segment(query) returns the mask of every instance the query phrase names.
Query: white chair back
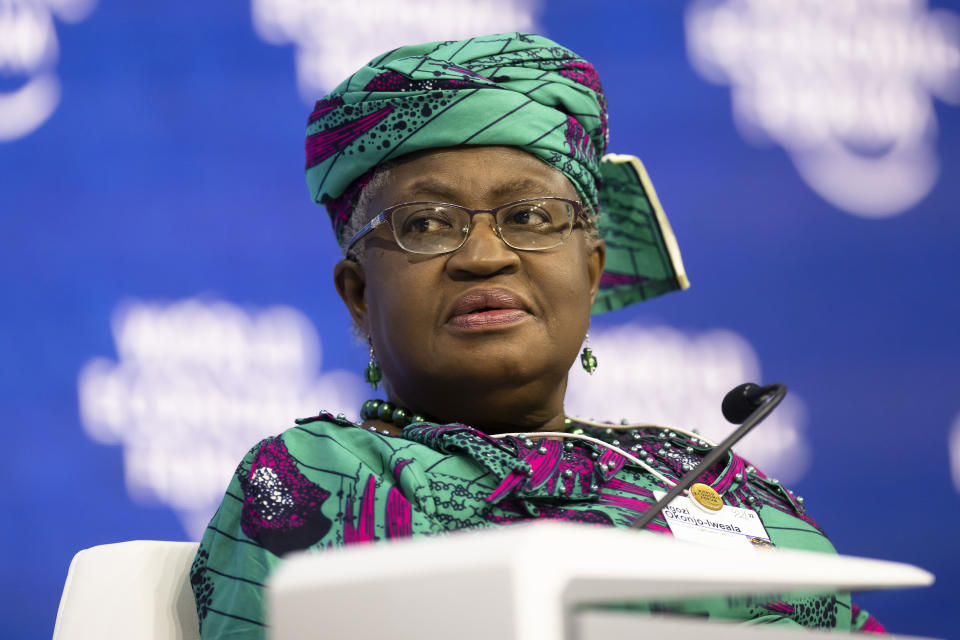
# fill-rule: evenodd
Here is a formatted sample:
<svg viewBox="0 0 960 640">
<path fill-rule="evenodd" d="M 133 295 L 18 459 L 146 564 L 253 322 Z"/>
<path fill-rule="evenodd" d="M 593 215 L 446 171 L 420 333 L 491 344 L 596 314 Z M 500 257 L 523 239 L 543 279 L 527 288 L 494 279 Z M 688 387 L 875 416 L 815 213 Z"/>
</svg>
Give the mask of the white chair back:
<svg viewBox="0 0 960 640">
<path fill-rule="evenodd" d="M 124 639 L 167 640 L 200 640 L 198 619 L 189 578 L 189 572 L 198 544 L 182 542 L 132 541 L 93 547 L 80 551 L 71 562 L 62 595 L 53 636 L 54 640 L 97 640 Z"/>
</svg>

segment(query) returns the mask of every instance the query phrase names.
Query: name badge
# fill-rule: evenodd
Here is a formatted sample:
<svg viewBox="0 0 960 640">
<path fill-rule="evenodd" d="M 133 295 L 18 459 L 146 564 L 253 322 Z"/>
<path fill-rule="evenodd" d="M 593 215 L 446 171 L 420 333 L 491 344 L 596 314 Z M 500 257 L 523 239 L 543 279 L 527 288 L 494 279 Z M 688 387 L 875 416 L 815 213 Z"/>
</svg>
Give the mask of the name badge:
<svg viewBox="0 0 960 640">
<path fill-rule="evenodd" d="M 705 509 L 690 498 L 680 495 L 661 511 L 670 529 L 676 539 L 720 548 L 770 548 L 774 546 L 758 515 L 754 510 L 726 505 L 716 510 Z M 666 492 L 654 490 L 654 495 L 658 501 L 665 496 Z"/>
</svg>

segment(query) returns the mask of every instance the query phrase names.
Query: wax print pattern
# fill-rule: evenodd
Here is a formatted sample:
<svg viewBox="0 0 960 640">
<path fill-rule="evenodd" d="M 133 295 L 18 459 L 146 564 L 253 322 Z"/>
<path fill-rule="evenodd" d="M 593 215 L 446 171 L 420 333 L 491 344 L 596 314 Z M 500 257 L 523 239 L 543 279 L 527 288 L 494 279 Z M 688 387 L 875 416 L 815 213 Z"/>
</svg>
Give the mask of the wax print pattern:
<svg viewBox="0 0 960 640">
<path fill-rule="evenodd" d="M 510 524 L 541 517 L 604 526 L 627 527 L 654 503 L 653 490 L 664 489 L 653 476 L 618 453 L 591 443 L 517 438 L 495 439 L 467 426 L 413 423 L 398 438 L 371 432 L 340 417 L 325 412 L 255 446 L 240 463 L 220 507 L 206 530 L 190 574 L 204 639 L 264 637 L 264 582 L 285 553 Z M 700 478 L 720 493 L 727 504 L 755 508 L 775 546 L 833 553 L 833 546 L 792 493 L 733 453 Z M 848 593 L 756 598 L 717 598 L 668 603 L 623 603 L 633 610 L 688 613 L 716 618 L 827 628 L 883 631 L 874 619 L 851 604 Z M 631 452 L 672 480 L 684 474 L 684 465 L 696 464 L 710 448 L 702 441 L 659 428 L 598 428 L 571 421 L 567 429 L 599 438 Z M 669 535 L 665 519 L 654 518 L 649 529 Z"/>
<path fill-rule="evenodd" d="M 463 145 L 506 145 L 522 148 L 567 175 L 592 213 L 608 219 L 600 228 L 617 249 L 617 258 L 605 274 L 595 311 L 612 309 L 687 286 L 678 252 L 664 249 L 664 235 L 673 237 L 665 218 L 654 215 L 644 189 L 624 189 L 623 171 L 604 172 L 602 164 L 609 136 L 606 98 L 596 70 L 589 62 L 551 40 L 533 34 L 513 33 L 401 47 L 370 61 L 317 103 L 308 120 L 306 143 L 306 179 L 314 201 L 327 207 L 340 246 L 350 240 L 343 233 L 358 198 L 377 166 L 415 151 Z M 605 194 L 607 178 L 617 193 Z"/>
<path fill-rule="evenodd" d="M 633 156 L 609 154 L 602 159 L 601 166 L 603 185 L 599 193 L 601 214 L 598 219 L 599 232 L 606 245 L 606 263 L 592 312 L 599 313 L 613 310 L 676 290 L 689 288 L 689 284 L 672 230 L 641 162 Z"/>
</svg>

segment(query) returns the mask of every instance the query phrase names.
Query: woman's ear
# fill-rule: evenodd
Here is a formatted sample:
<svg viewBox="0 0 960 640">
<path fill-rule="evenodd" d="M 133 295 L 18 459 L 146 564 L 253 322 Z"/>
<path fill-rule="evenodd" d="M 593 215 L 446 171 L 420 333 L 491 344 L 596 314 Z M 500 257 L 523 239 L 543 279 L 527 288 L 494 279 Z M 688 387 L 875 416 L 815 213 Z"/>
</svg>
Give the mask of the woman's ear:
<svg viewBox="0 0 960 640">
<path fill-rule="evenodd" d="M 365 277 L 363 267 L 355 261 L 345 258 L 336 264 L 334 268 L 334 283 L 338 293 L 351 315 L 354 322 L 363 330 L 367 331 L 367 307 L 365 299 Z"/>
<path fill-rule="evenodd" d="M 594 303 L 597 295 L 602 274 L 604 269 L 606 251 L 605 242 L 601 239 L 597 239 L 592 250 L 588 256 L 588 270 L 590 282 L 591 298 L 591 304 Z"/>
</svg>

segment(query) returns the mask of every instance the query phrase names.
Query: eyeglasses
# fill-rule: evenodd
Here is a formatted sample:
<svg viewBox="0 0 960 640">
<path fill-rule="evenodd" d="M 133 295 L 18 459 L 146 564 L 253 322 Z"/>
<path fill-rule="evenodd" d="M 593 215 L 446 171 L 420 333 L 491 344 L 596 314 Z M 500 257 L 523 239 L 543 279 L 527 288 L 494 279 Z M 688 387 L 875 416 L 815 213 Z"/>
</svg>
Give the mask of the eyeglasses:
<svg viewBox="0 0 960 640">
<path fill-rule="evenodd" d="M 358 241 L 382 224 L 388 224 L 398 245 L 406 251 L 419 254 L 440 254 L 456 251 L 465 243 L 477 214 L 491 214 L 494 219 L 494 229 L 501 240 L 511 248 L 530 251 L 554 248 L 564 243 L 571 235 L 578 217 L 586 218 L 582 203 L 555 197 L 525 199 L 501 205 L 492 209 L 473 209 L 449 203 L 431 202 L 401 203 L 385 209 L 360 229 L 347 245 L 346 254 L 351 255 L 351 250 Z"/>
</svg>

